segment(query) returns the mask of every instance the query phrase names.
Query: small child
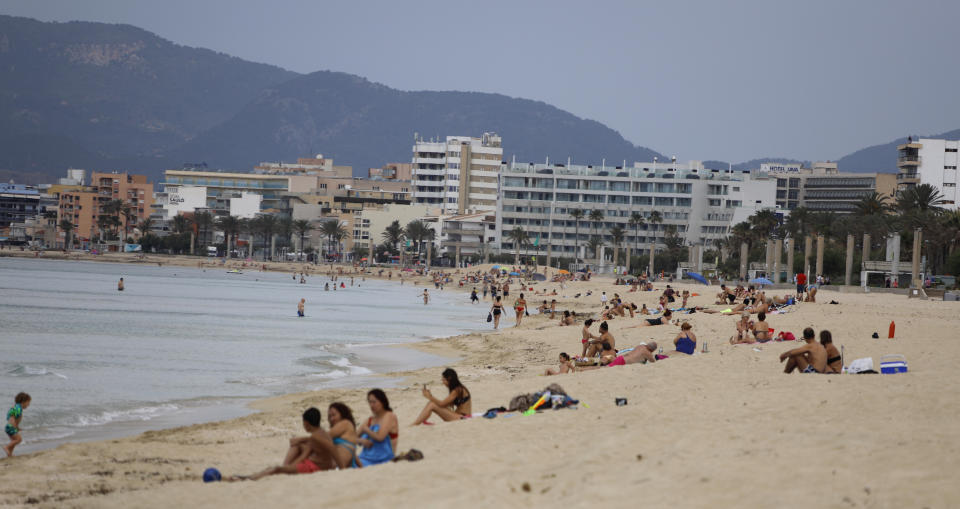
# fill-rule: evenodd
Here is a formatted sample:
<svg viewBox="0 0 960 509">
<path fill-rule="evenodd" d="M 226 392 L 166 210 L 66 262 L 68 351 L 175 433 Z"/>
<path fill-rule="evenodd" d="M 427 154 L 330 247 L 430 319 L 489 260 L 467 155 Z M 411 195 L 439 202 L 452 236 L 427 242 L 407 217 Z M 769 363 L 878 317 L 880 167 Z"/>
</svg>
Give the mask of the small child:
<svg viewBox="0 0 960 509">
<path fill-rule="evenodd" d="M 28 408 L 31 402 L 31 398 L 29 394 L 22 392 L 15 396 L 15 405 L 7 412 L 7 422 L 5 428 L 5 432 L 10 438 L 10 443 L 3 448 L 8 457 L 12 456 L 14 448 L 23 441 L 19 428 L 22 417 L 22 413 L 24 409 Z"/>
</svg>

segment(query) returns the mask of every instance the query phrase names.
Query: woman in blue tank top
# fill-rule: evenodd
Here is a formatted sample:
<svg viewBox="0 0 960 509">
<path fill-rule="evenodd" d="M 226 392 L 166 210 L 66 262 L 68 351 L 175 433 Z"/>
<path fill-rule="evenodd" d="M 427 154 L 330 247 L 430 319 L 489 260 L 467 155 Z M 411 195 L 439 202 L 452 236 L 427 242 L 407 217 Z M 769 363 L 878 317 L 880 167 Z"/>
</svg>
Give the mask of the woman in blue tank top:
<svg viewBox="0 0 960 509">
<path fill-rule="evenodd" d="M 390 407 L 387 397 L 381 389 L 373 389 L 367 395 L 368 403 L 373 414 L 367 421 L 358 428 L 357 432 L 360 436 L 359 442 L 364 448 L 359 457 L 365 467 L 387 462 L 394 458 L 398 439 L 398 420 Z"/>
</svg>

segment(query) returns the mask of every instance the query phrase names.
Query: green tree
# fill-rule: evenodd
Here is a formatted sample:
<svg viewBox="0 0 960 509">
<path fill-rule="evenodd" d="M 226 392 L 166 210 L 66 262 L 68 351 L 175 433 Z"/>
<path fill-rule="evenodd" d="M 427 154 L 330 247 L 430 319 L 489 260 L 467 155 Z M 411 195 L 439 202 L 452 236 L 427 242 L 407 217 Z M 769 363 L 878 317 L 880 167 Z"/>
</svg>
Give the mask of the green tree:
<svg viewBox="0 0 960 509">
<path fill-rule="evenodd" d="M 306 234 L 310 232 L 312 228 L 310 221 L 300 219 L 302 220 L 297 220 L 292 223 L 292 227 L 294 231 L 299 237 L 299 246 L 298 261 L 302 261 L 302 256 L 304 252 L 304 241 Z"/>
<path fill-rule="evenodd" d="M 185 216 L 181 214 L 176 214 L 178 215 L 174 216 L 171 222 L 171 228 L 174 232 L 179 234 L 186 233 L 190 227 L 191 223 L 190 219 Z"/>
<path fill-rule="evenodd" d="M 621 245 L 625 237 L 625 229 L 620 225 L 618 224 L 609 229 L 612 240 L 612 246 L 614 250 L 613 261 L 615 267 L 618 263 L 618 253 Z"/>
<path fill-rule="evenodd" d="M 575 264 L 579 264 L 580 261 L 579 256 L 579 229 L 580 221 L 585 217 L 586 213 L 583 209 L 573 209 L 569 211 L 569 215 L 574 219 L 575 223 L 575 241 L 574 245 L 575 251 Z"/>
<path fill-rule="evenodd" d="M 634 228 L 635 237 L 634 242 L 635 249 L 638 254 L 640 252 L 639 243 L 639 228 L 647 223 L 646 222 L 642 214 L 637 211 L 632 212 L 628 221 L 629 225 Z M 629 270 L 631 263 L 629 263 L 633 260 L 628 260 L 628 270 Z"/>
<path fill-rule="evenodd" d="M 240 217 L 227 215 L 228 216 L 220 216 L 217 220 L 217 225 L 220 230 L 224 232 L 227 256 L 227 258 L 231 258 L 233 252 L 232 245 L 236 245 L 238 236 L 244 228 Z"/>
<path fill-rule="evenodd" d="M 507 235 L 513 245 L 515 253 L 514 261 L 514 265 L 519 265 L 519 258 L 521 249 L 529 242 L 529 238 L 525 230 L 518 226 L 517 226 L 510 230 Z"/>
<path fill-rule="evenodd" d="M 208 211 L 201 211 L 194 214 L 194 223 L 197 228 L 197 232 L 200 246 L 204 247 L 209 243 L 208 234 L 211 227 L 214 223 L 214 217 L 212 213 Z"/>
<path fill-rule="evenodd" d="M 62 219 L 59 223 L 59 228 L 63 231 L 65 235 L 65 239 L 64 248 L 66 250 L 72 249 L 72 236 L 71 236 L 74 226 L 70 220 L 66 219 Z"/>
</svg>

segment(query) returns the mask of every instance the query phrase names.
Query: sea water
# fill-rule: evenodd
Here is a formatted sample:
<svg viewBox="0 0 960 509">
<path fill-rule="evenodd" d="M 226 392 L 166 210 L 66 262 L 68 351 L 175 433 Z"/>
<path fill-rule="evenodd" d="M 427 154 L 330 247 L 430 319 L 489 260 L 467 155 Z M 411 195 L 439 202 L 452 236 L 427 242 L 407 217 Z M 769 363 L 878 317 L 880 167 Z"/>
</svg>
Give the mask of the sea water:
<svg viewBox="0 0 960 509">
<path fill-rule="evenodd" d="M 12 404 L 16 392 L 28 391 L 34 399 L 22 422 L 26 442 L 18 451 L 27 452 L 69 441 L 126 435 L 152 429 L 243 415 L 250 399 L 340 385 L 371 385 L 379 372 L 442 364 L 443 360 L 387 346 L 465 332 L 486 326 L 486 305 L 470 305 L 467 294 L 438 291 L 430 284 L 431 304 L 423 305 L 423 286 L 382 281 L 341 276 L 335 284 L 328 276 L 312 275 L 302 285 L 288 273 L 260 272 L 253 268 L 231 275 L 225 269 L 0 258 L 0 405 Z M 305 318 L 297 317 L 297 302 L 305 297 Z M 118 278 L 124 277 L 125 291 L 117 291 Z"/>
</svg>

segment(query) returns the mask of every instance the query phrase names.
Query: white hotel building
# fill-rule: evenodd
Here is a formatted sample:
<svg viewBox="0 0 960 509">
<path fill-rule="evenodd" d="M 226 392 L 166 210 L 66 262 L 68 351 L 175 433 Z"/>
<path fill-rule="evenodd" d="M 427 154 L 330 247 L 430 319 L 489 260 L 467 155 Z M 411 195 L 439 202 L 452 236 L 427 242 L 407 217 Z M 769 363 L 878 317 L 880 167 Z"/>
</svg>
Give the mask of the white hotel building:
<svg viewBox="0 0 960 509">
<path fill-rule="evenodd" d="M 776 207 L 776 180 L 767 178 L 752 179 L 749 172 L 722 170 L 705 170 L 698 161 L 685 165 L 670 163 L 634 163 L 633 167 L 590 166 L 554 164 L 504 164 L 501 169 L 502 192 L 497 211 L 497 228 L 501 250 L 513 254 L 514 248 L 506 234 L 518 226 L 526 231 L 531 242 L 540 237 L 541 256 L 548 242 L 552 247 L 552 256 L 574 257 L 575 246 L 580 246 L 580 258 L 594 256 L 585 252 L 585 246 L 596 230 L 602 235 L 607 249 L 613 247 L 609 229 L 619 223 L 627 234 L 621 248 L 631 247 L 636 255 L 648 253 L 653 244 L 662 247 L 666 228 L 673 224 L 686 245 L 709 245 L 713 240 L 725 238 L 731 226 L 761 209 Z M 575 222 L 569 215 L 575 209 L 604 211 L 605 220 L 598 226 L 586 217 L 580 220 L 578 242 Z M 648 222 L 636 233 L 628 222 L 633 211 L 640 212 Z M 659 211 L 664 221 L 659 224 L 649 223 L 652 211 Z"/>
<path fill-rule="evenodd" d="M 920 184 L 929 184 L 937 188 L 943 196 L 943 207 L 952 210 L 957 209 L 960 202 L 960 194 L 957 187 L 958 164 L 960 164 L 960 141 L 956 140 L 932 139 L 923 138 L 898 146 L 897 164 L 899 171 L 897 177 L 898 189 L 902 190 L 908 187 Z"/>
<path fill-rule="evenodd" d="M 425 141 L 418 137 L 413 148 L 412 171 L 414 203 L 440 207 L 444 213 L 459 214 L 489 212 L 495 211 L 497 206 L 498 175 L 503 156 L 501 139 L 496 133 L 484 133 L 481 138 L 458 136 L 449 136 L 443 141 Z"/>
</svg>

